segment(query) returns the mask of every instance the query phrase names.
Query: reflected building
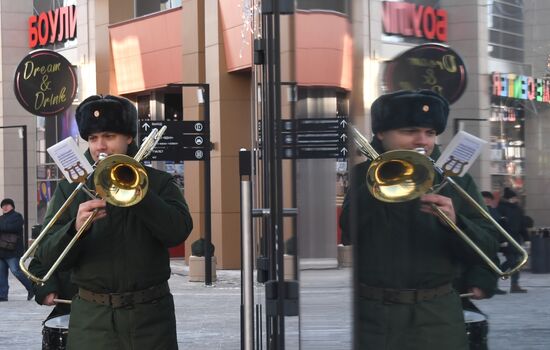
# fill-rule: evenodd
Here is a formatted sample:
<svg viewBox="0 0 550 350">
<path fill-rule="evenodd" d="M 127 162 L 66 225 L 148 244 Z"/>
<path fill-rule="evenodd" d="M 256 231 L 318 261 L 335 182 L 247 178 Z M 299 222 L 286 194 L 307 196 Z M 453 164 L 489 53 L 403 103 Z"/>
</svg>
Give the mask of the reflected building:
<svg viewBox="0 0 550 350">
<path fill-rule="evenodd" d="M 4 85 L 1 116 L 3 125 L 26 124 L 28 128 L 28 153 L 31 190 L 28 198 L 30 226 L 41 222 L 44 209 L 60 176 L 46 152 L 48 147 L 66 137 L 79 138 L 74 123 L 74 110 L 82 99 L 94 93 L 123 95 L 136 103 L 140 119 L 175 121 L 201 119 L 204 112 L 195 88 L 174 89 L 170 84 L 210 84 L 212 192 L 212 230 L 219 268 L 236 268 L 240 266 L 239 234 L 240 230 L 237 156 L 239 148 L 261 148 L 261 98 L 258 86 L 263 81 L 253 64 L 259 52 L 254 50 L 254 41 L 261 33 L 259 9 L 261 2 L 252 0 L 186 1 L 159 0 L 155 1 L 106 0 L 72 1 L 21 0 L 4 2 L 0 14 L 3 25 L 11 34 L 1 44 Z M 452 107 L 448 131 L 438 140 L 445 147 L 458 127 L 488 140 L 490 144 L 472 169 L 480 188 L 497 192 L 503 186 L 511 186 L 521 194 L 527 211 L 539 226 L 550 226 L 546 205 L 550 194 L 546 193 L 550 180 L 549 142 L 544 133 L 550 127 L 548 82 L 550 45 L 544 36 L 548 25 L 549 2 L 540 0 L 478 0 L 465 3 L 448 0 L 382 1 L 331 1 L 297 0 L 294 16 L 282 16 L 281 39 L 282 119 L 343 118 L 353 114 L 355 123 L 369 135 L 369 104 L 386 89 L 383 79 L 385 63 L 414 46 L 428 42 L 442 43 L 454 49 L 464 60 L 468 71 L 466 92 Z M 345 191 L 347 165 L 334 158 L 284 160 L 285 208 L 298 207 L 298 219 L 285 219 L 285 238 L 288 242 L 296 233 L 300 257 L 327 266 L 336 266 L 337 248 L 337 208 Z M 16 103 L 11 86 L 11 75 L 20 60 L 30 51 L 38 48 L 53 49 L 64 55 L 77 68 L 79 84 L 77 99 L 65 114 L 55 117 L 31 116 Z M 190 243 L 204 231 L 203 193 L 205 182 L 202 163 L 175 161 L 168 164 L 154 164 L 185 178 L 185 190 L 196 224 Z M 3 194 L 22 202 L 22 175 L 17 134 L 4 131 L 1 137 L 3 149 L 0 185 Z M 59 41 L 61 24 L 57 23 L 55 38 L 45 27 L 55 25 L 48 18 L 73 6 L 76 19 L 76 35 Z M 31 47 L 29 37 L 32 30 L 38 30 L 39 45 Z M 354 92 L 360 94 L 360 106 L 350 98 Z M 260 205 L 263 197 L 260 193 L 255 200 Z"/>
<path fill-rule="evenodd" d="M 550 46 L 543 37 L 544 30 L 549 24 L 546 14 L 550 7 L 545 1 L 511 0 L 473 1 L 466 3 L 451 1 L 421 1 L 364 1 L 356 8 L 362 12 L 363 25 L 356 31 L 362 38 L 364 73 L 364 130 L 368 133 L 368 109 L 372 100 L 385 91 L 383 76 L 385 62 L 416 45 L 428 42 L 440 43 L 449 46 L 461 56 L 465 63 L 467 71 L 467 87 L 461 98 L 452 105 L 447 131 L 439 137 L 438 141 L 444 148 L 456 131 L 462 129 L 488 141 L 489 145 L 470 171 L 474 176 L 480 188 L 490 190 L 498 196 L 503 187 L 513 187 L 521 196 L 527 213 L 533 217 L 537 226 L 548 226 L 546 203 L 549 195 L 540 189 L 548 187 L 547 142 L 543 132 L 548 126 L 549 101 L 548 58 Z"/>
</svg>

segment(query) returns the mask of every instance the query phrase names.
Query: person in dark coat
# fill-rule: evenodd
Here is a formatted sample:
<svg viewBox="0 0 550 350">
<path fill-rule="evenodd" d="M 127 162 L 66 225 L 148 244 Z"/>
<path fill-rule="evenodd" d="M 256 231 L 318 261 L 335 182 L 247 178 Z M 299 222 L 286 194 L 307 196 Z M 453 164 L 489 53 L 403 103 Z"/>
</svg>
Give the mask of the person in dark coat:
<svg viewBox="0 0 550 350">
<path fill-rule="evenodd" d="M 45 265 L 51 265 L 94 210 L 99 211 L 92 224 L 75 244 L 60 265 L 60 270 L 70 270 L 72 282 L 78 286 L 78 293 L 72 300 L 67 348 L 80 350 L 95 349 L 157 349 L 168 350 L 177 349 L 176 324 L 173 298 L 168 285 L 168 280 L 171 275 L 168 248 L 181 244 L 192 231 L 192 221 L 186 201 L 171 174 L 145 166 L 148 182 L 148 191 L 142 200 L 132 206 L 122 207 L 114 206 L 101 199 L 91 199 L 83 192 L 78 193 L 69 208 L 54 225 L 36 252 L 36 257 Z M 76 119 L 81 137 L 89 142 L 86 155 L 91 162 L 98 161 L 100 153 L 135 155 L 137 151 L 135 140 L 137 133 L 137 112 L 135 107 L 127 98 L 95 95 L 84 100 L 76 110 Z M 44 225 L 49 222 L 77 185 L 63 181 L 59 182 L 45 216 Z M 90 178 L 87 182 L 88 188 L 95 189 Z"/>
<path fill-rule="evenodd" d="M 0 206 L 4 214 L 0 218 L 0 233 L 15 233 L 18 237 L 14 250 L 0 248 L 0 301 L 8 301 L 9 284 L 8 283 L 8 269 L 21 282 L 28 292 L 27 296 L 27 300 L 31 300 L 34 295 L 32 288 L 31 283 L 23 273 L 19 266 L 19 258 L 23 255 L 24 245 L 23 227 L 24 223 L 22 215 L 15 211 L 15 205 L 13 199 L 6 198 L 1 201 Z"/>
<path fill-rule="evenodd" d="M 525 217 L 523 209 L 519 206 L 516 192 L 508 187 L 505 187 L 497 208 L 498 210 L 506 219 L 504 227 L 511 237 L 519 243 L 529 239 L 527 232 L 527 227 L 525 223 Z M 521 254 L 513 247 L 509 245 L 503 249 L 506 260 L 501 267 L 504 270 L 517 266 L 517 264 L 521 258 Z M 519 283 L 520 275 L 519 271 L 511 275 L 511 282 L 510 293 L 527 293 L 526 289 L 520 287 Z"/>
<path fill-rule="evenodd" d="M 481 193 L 487 207 L 489 213 L 496 222 L 503 227 L 505 226 L 506 222 L 506 218 L 498 211 L 494 196 L 491 192 L 487 191 L 482 191 Z M 501 235 L 499 235 L 499 239 L 501 250 L 508 244 L 505 238 Z M 503 295 L 507 292 L 497 287 L 494 292 L 496 294 Z"/>
<path fill-rule="evenodd" d="M 484 264 L 483 260 L 449 227 L 435 215 L 430 205 L 436 205 L 471 238 L 493 261 L 497 261 L 498 245 L 490 224 L 470 205 L 449 186 L 442 188 L 438 194 L 424 194 L 419 198 L 404 202 L 387 203 L 377 200 L 367 188 L 365 179 L 371 160 L 356 166 L 352 172 L 352 187 L 346 196 L 340 221 L 343 234 L 351 237 L 357 246 L 358 305 L 356 349 L 391 350 L 468 350 L 468 343 L 460 297 L 452 285 L 461 271 Z M 400 91 L 381 96 L 371 105 L 371 119 L 374 136 L 371 146 L 379 153 L 400 149 L 422 148 L 427 156 L 437 160 L 441 152 L 435 143 L 436 136 L 445 130 L 449 111 L 447 101 L 432 91 Z M 484 206 L 481 196 L 471 176 L 467 175 L 454 179 L 471 197 Z M 497 275 L 491 272 L 481 283 L 490 290 L 496 285 Z M 467 291 L 476 295 L 482 292 L 480 285 L 466 285 Z M 443 179 L 437 174 L 434 183 L 440 183 Z"/>
</svg>

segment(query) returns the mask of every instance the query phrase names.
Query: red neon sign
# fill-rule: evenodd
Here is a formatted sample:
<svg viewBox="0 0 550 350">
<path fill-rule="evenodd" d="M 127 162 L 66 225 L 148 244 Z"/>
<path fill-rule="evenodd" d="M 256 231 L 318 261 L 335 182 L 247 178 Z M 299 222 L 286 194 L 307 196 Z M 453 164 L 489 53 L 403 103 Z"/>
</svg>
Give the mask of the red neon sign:
<svg viewBox="0 0 550 350">
<path fill-rule="evenodd" d="M 448 18 L 447 11 L 443 9 L 436 9 L 430 6 L 418 5 L 412 3 L 383 1 L 383 31 L 388 34 L 392 34 L 411 37 L 426 38 L 424 39 L 446 42 L 447 40 Z"/>
<path fill-rule="evenodd" d="M 29 40 L 29 48 L 35 48 L 39 46 L 44 46 L 58 42 L 62 42 L 76 38 L 76 5 L 72 5 L 45 12 L 43 12 L 36 16 L 30 16 L 28 20 Z"/>
</svg>

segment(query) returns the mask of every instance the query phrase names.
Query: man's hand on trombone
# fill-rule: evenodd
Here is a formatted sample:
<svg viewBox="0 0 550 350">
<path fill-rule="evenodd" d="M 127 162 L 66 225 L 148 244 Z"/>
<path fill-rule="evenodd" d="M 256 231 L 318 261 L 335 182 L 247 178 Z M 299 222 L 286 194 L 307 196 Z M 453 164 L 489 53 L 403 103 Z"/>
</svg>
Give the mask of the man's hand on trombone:
<svg viewBox="0 0 550 350">
<path fill-rule="evenodd" d="M 98 220 L 103 218 L 107 216 L 106 209 L 106 201 L 101 199 L 92 199 L 94 200 L 87 201 L 80 204 L 79 207 L 75 223 L 75 230 L 79 231 L 84 224 L 87 219 L 91 216 L 97 208 L 97 213 L 92 221 L 92 223 Z"/>
<path fill-rule="evenodd" d="M 423 212 L 438 216 L 436 212 L 433 207 L 434 206 L 438 208 L 454 223 L 456 223 L 456 215 L 453 204 L 451 198 L 447 197 L 437 194 L 425 194 L 420 197 L 421 204 L 420 210 Z M 441 222 L 445 223 L 444 221 Z"/>
</svg>

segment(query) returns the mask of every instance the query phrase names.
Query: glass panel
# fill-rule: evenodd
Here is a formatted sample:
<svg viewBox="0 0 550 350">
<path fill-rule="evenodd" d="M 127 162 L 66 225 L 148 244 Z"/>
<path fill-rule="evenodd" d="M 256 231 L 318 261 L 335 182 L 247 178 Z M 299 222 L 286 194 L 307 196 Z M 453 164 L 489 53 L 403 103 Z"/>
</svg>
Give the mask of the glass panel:
<svg viewBox="0 0 550 350">
<path fill-rule="evenodd" d="M 300 10 L 320 10 L 333 11 L 338 12 L 344 14 L 349 14 L 349 0 L 297 0 L 296 8 Z"/>
<path fill-rule="evenodd" d="M 493 14 L 500 15 L 507 17 L 513 18 L 519 20 L 523 19 L 523 9 L 522 7 L 509 5 L 503 3 L 495 2 L 493 6 Z"/>
</svg>

